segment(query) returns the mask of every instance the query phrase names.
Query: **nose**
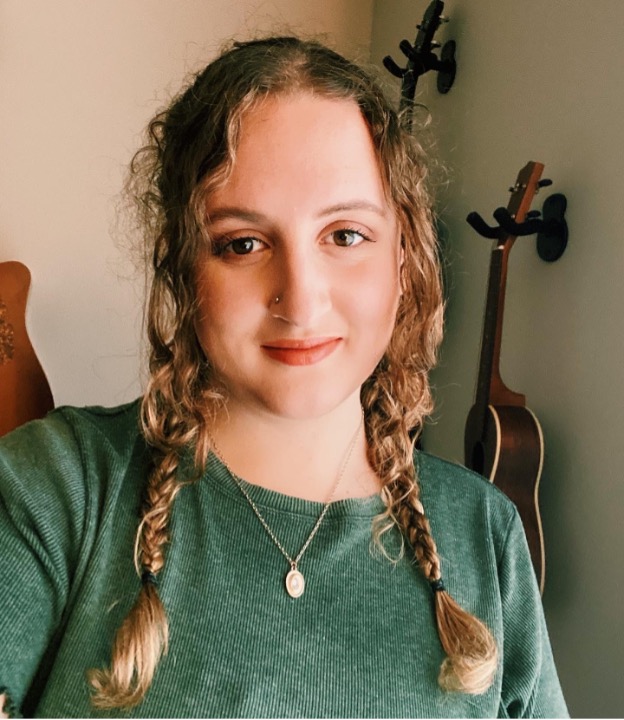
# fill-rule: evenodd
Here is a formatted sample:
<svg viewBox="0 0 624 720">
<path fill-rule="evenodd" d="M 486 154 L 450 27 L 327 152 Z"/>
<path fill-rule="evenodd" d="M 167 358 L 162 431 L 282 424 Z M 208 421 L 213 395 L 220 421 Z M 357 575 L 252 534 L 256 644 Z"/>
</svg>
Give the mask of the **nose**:
<svg viewBox="0 0 624 720">
<path fill-rule="evenodd" d="M 280 253 L 275 266 L 275 279 L 273 285 L 273 291 L 269 300 L 270 311 L 273 316 L 295 326 L 316 329 L 319 322 L 331 307 L 331 292 L 330 277 L 321 257 L 317 256 L 312 252 L 291 248 Z"/>
</svg>

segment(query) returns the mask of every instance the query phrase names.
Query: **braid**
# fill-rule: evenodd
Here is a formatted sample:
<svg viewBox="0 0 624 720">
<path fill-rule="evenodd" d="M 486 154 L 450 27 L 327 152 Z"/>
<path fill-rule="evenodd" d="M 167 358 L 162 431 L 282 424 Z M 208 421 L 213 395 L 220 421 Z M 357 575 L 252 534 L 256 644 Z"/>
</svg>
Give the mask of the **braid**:
<svg viewBox="0 0 624 720">
<path fill-rule="evenodd" d="M 479 694 L 485 692 L 491 685 L 497 666 L 497 649 L 495 641 L 486 625 L 458 605 L 442 584 L 434 592 L 436 619 L 440 641 L 447 656 L 441 668 L 439 682 L 445 690 Z M 413 480 L 409 480 L 409 488 L 402 498 L 395 502 L 394 514 L 400 527 L 412 548 L 418 564 L 426 578 L 431 584 L 438 583 L 442 578 L 438 553 L 419 495 L 419 485 Z"/>
<path fill-rule="evenodd" d="M 163 547 L 167 540 L 167 527 L 172 503 L 178 489 L 172 476 L 160 483 L 162 466 L 171 465 L 171 458 L 165 456 L 161 464 L 154 467 L 149 479 L 148 503 L 137 534 L 137 544 L 140 548 L 139 554 L 144 572 L 142 586 L 134 605 L 117 631 L 112 647 L 110 668 L 93 670 L 89 673 L 89 679 L 94 691 L 92 698 L 93 706 L 101 708 L 132 707 L 140 702 L 148 689 L 161 656 L 167 652 L 168 642 L 168 622 L 156 583 L 156 578 L 164 563 Z"/>
<path fill-rule="evenodd" d="M 141 701 L 150 685 L 161 656 L 168 651 L 168 620 L 157 588 L 157 577 L 164 565 L 164 547 L 168 540 L 168 529 L 170 514 L 174 499 L 182 486 L 175 478 L 179 463 L 179 454 L 176 447 L 170 447 L 167 452 L 156 451 L 152 460 L 153 466 L 148 478 L 143 515 L 137 531 L 135 545 L 135 564 L 138 573 L 142 578 L 142 585 L 134 605 L 119 628 L 113 642 L 110 668 L 92 670 L 89 674 L 89 679 L 94 691 L 91 701 L 95 707 L 103 708 L 132 707 Z"/>
<path fill-rule="evenodd" d="M 405 482 L 406 490 L 398 499 L 393 500 L 394 508 L 393 512 L 402 531 L 414 553 L 419 566 L 428 581 L 432 582 L 441 579 L 440 561 L 437 552 L 436 544 L 431 534 L 430 526 L 420 499 L 420 489 L 418 483 L 407 474 L 401 479 Z"/>
<path fill-rule="evenodd" d="M 478 694 L 485 692 L 491 686 L 497 667 L 497 647 L 491 632 L 484 623 L 459 606 L 441 584 L 441 567 L 436 545 L 420 496 L 420 490 L 415 473 L 413 459 L 414 442 L 408 429 L 410 412 L 398 412 L 397 402 L 383 389 L 388 379 L 387 374 L 380 370 L 375 381 L 363 388 L 362 399 L 365 410 L 366 426 L 370 463 L 383 481 L 382 493 L 388 509 L 375 520 L 374 538 L 380 544 L 381 536 L 396 524 L 413 552 L 418 565 L 429 583 L 438 585 L 434 591 L 435 612 L 439 639 L 447 656 L 440 669 L 439 684 L 444 690 Z"/>
<path fill-rule="evenodd" d="M 157 579 L 165 563 L 164 550 L 169 538 L 169 520 L 174 501 L 181 488 L 202 473 L 208 453 L 209 436 L 205 431 L 207 411 L 188 413 L 179 402 L 165 401 L 163 395 L 176 386 L 177 373 L 173 369 L 171 362 L 155 371 L 143 400 L 142 409 L 143 434 L 152 448 L 152 468 L 148 478 L 142 517 L 136 535 L 134 557 L 137 574 L 142 578 L 142 585 L 134 605 L 119 628 L 113 642 L 110 668 L 90 670 L 89 679 L 93 689 L 92 704 L 100 708 L 129 708 L 141 702 L 150 686 L 159 661 L 168 648 L 168 622 L 165 610 L 159 595 Z M 195 475 L 189 480 L 184 481 L 179 478 L 180 459 L 190 445 L 195 445 Z M 205 391 L 201 396 L 206 403 L 219 398 L 215 392 Z"/>
<path fill-rule="evenodd" d="M 141 568 L 157 576 L 164 564 L 163 550 L 168 538 L 168 527 L 170 510 L 174 499 L 181 486 L 177 481 L 175 476 L 178 465 L 178 459 L 176 451 L 171 451 L 163 455 L 150 476 L 146 493 L 145 511 L 137 533 L 137 557 Z"/>
</svg>

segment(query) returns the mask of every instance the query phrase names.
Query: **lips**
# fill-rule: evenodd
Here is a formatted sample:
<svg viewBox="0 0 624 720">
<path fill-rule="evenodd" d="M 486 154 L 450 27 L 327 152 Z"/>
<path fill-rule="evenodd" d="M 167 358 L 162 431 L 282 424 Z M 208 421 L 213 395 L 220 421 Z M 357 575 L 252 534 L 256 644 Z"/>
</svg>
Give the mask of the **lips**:
<svg viewBox="0 0 624 720">
<path fill-rule="evenodd" d="M 336 350 L 341 341 L 341 337 L 318 337 L 320 338 L 294 339 L 281 339 L 273 340 L 262 345 L 263 351 L 271 358 L 286 365 L 297 366 L 311 365 L 321 361 Z"/>
</svg>

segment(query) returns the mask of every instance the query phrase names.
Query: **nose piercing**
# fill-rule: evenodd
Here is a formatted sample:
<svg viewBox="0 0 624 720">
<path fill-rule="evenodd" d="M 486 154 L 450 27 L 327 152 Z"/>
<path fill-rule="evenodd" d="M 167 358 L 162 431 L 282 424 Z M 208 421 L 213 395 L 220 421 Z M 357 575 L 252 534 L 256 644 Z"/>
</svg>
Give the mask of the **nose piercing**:
<svg viewBox="0 0 624 720">
<path fill-rule="evenodd" d="M 279 294 L 277 297 L 276 295 L 274 302 L 275 304 L 279 304 L 280 300 Z"/>
</svg>

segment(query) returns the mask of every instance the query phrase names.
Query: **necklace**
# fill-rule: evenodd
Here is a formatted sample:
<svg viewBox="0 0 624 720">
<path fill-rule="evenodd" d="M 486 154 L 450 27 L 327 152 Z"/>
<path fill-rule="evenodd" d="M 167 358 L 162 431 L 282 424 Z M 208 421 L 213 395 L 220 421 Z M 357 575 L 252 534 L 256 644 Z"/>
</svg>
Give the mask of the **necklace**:
<svg viewBox="0 0 624 720">
<path fill-rule="evenodd" d="M 363 413 L 357 428 L 349 445 L 332 490 L 313 528 L 294 560 L 284 548 L 268 524 L 245 488 L 242 480 L 228 466 L 212 437 L 211 438 L 213 450 L 226 469 L 228 473 L 247 501 L 270 538 L 288 562 L 290 569 L 285 578 L 285 589 L 292 598 L 299 598 L 305 590 L 305 579 L 298 567 L 300 561 L 316 534 L 335 496 L 355 446 L 363 420 Z"/>
</svg>

